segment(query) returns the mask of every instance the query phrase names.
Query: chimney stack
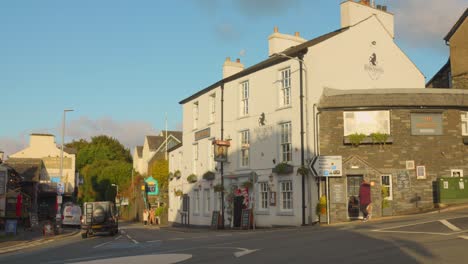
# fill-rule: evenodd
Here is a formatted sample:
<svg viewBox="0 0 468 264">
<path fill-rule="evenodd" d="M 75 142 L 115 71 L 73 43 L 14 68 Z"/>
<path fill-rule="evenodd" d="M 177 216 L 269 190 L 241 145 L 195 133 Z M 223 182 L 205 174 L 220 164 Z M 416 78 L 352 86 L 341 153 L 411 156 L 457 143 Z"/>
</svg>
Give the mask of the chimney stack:
<svg viewBox="0 0 468 264">
<path fill-rule="evenodd" d="M 382 25 L 392 38 L 394 38 L 394 18 L 393 14 L 387 12 L 387 7 L 382 5 L 375 5 L 375 1 L 370 2 L 370 0 L 359 0 L 357 3 L 356 0 L 349 0 L 341 3 L 341 28 L 351 27 L 368 18 L 375 16 L 380 21 Z"/>
<path fill-rule="evenodd" d="M 305 42 L 307 41 L 301 37 L 299 32 L 295 32 L 295 34 L 293 35 L 284 34 L 280 33 L 277 26 L 276 27 L 275 25 L 273 34 L 272 34 L 268 37 L 269 45 L 269 56 L 272 56 L 273 54 L 282 52 L 287 49 L 291 47 L 296 46 Z"/>
<path fill-rule="evenodd" d="M 223 79 L 233 75 L 237 73 L 242 71 L 244 69 L 244 65 L 241 63 L 239 58 L 235 59 L 237 60 L 232 62 L 230 57 L 227 57 L 223 65 Z"/>
<path fill-rule="evenodd" d="M 370 0 L 360 0 L 360 3 L 364 5 L 370 6 Z"/>
</svg>

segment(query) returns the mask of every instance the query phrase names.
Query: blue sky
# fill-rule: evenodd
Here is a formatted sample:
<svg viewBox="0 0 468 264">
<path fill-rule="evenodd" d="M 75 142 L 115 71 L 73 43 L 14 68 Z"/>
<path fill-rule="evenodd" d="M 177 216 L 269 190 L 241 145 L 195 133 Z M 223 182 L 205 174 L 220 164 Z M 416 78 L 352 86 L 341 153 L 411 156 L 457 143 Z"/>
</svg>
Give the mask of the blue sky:
<svg viewBox="0 0 468 264">
<path fill-rule="evenodd" d="M 76 111 L 67 114 L 67 141 L 105 133 L 120 140 L 128 147 L 143 143 L 143 136 L 164 128 L 164 115 L 168 112 L 168 125 L 170 129 L 180 129 L 182 119 L 179 101 L 220 79 L 225 57 L 238 58 L 248 67 L 266 58 L 268 51 L 267 37 L 271 34 L 275 25 L 279 27 L 280 32 L 292 34 L 298 30 L 306 40 L 340 28 L 339 0 L 176 0 L 168 1 L 134 0 L 69 0 L 16 0 L 0 2 L 0 96 L 2 104 L 2 116 L 0 124 L 0 149 L 9 155 L 27 145 L 29 133 L 51 133 L 57 135 L 58 144 L 63 109 L 71 108 Z M 395 15 L 397 43 L 429 80 L 446 61 L 449 53 L 443 38 L 468 5 L 468 0 L 391 0 L 375 0 L 379 4 L 386 4 Z"/>
</svg>

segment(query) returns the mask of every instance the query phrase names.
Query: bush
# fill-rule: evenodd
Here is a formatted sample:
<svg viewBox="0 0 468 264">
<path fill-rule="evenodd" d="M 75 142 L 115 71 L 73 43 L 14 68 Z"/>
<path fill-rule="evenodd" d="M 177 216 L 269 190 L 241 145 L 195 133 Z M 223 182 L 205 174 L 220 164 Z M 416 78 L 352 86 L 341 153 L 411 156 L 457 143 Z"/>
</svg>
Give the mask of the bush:
<svg viewBox="0 0 468 264">
<path fill-rule="evenodd" d="M 316 214 L 319 215 L 323 215 L 327 213 L 327 199 L 325 195 L 322 195 L 319 200 L 319 203 L 317 203 L 316 210 Z"/>
<path fill-rule="evenodd" d="M 358 146 L 366 137 L 366 135 L 361 133 L 355 133 L 348 136 L 348 137 L 350 141 L 353 146 Z"/>
<path fill-rule="evenodd" d="M 197 182 L 198 178 L 197 177 L 195 174 L 192 174 L 188 176 L 187 179 L 188 183 L 193 183 Z"/>
<path fill-rule="evenodd" d="M 208 171 L 204 173 L 202 177 L 203 177 L 204 180 L 211 181 L 215 179 L 215 173 L 210 171 Z"/>
</svg>

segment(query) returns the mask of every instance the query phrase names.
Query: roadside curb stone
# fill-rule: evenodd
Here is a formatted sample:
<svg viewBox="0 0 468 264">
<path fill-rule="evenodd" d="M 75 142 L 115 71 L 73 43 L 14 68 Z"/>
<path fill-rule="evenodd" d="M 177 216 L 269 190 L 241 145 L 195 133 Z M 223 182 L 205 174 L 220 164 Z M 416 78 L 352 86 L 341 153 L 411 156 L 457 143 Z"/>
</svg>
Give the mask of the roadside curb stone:
<svg viewBox="0 0 468 264">
<path fill-rule="evenodd" d="M 0 254 L 10 253 L 16 251 L 23 249 L 29 248 L 47 243 L 48 243 L 68 237 L 73 236 L 80 233 L 79 229 L 70 233 L 47 237 L 45 237 L 24 242 L 20 242 L 17 244 L 5 247 L 0 249 Z"/>
</svg>

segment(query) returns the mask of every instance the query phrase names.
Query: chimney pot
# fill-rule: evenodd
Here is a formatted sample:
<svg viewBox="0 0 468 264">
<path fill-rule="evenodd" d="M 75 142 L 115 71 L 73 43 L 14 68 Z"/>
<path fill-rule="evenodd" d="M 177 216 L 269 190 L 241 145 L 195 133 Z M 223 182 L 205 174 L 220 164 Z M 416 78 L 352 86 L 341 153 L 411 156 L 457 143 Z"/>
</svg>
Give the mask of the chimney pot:
<svg viewBox="0 0 468 264">
<path fill-rule="evenodd" d="M 381 10 L 386 12 L 387 10 L 387 6 L 384 5 L 384 7 L 383 5 Z"/>
<path fill-rule="evenodd" d="M 300 37 L 300 33 L 299 32 L 295 32 L 295 36 L 298 37 Z"/>
<path fill-rule="evenodd" d="M 237 58 L 236 61 L 238 63 L 240 63 L 240 58 Z"/>
<path fill-rule="evenodd" d="M 365 5 L 370 6 L 370 0 L 360 0 L 360 3 Z"/>
<path fill-rule="evenodd" d="M 278 33 L 279 31 L 278 30 L 278 26 L 275 26 L 274 29 L 274 33 Z"/>
</svg>

